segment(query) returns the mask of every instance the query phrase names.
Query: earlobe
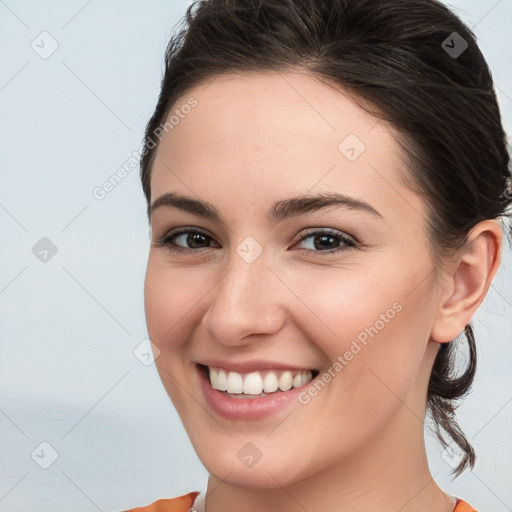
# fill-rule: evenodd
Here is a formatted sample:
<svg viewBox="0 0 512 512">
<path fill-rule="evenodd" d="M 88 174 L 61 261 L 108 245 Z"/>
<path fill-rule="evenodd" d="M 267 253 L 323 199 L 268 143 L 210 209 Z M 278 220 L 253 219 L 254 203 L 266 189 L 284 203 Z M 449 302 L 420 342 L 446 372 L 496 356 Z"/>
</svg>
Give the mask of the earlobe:
<svg viewBox="0 0 512 512">
<path fill-rule="evenodd" d="M 458 256 L 453 264 L 449 265 L 444 276 L 444 284 L 442 292 L 439 296 L 437 315 L 432 326 L 431 339 L 436 342 L 441 343 L 450 342 L 462 333 L 484 299 L 501 262 L 501 253 L 503 238 L 503 232 L 497 221 L 492 218 L 481 222 L 472 229 L 467 243 L 460 251 Z"/>
</svg>

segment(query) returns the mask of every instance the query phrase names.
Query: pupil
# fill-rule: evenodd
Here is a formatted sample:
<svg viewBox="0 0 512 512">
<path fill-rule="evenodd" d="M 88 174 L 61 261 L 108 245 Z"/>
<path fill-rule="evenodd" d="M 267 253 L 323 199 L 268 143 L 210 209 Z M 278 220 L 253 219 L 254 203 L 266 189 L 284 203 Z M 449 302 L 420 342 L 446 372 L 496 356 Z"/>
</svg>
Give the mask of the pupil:
<svg viewBox="0 0 512 512">
<path fill-rule="evenodd" d="M 328 245 L 333 243 L 334 237 L 329 235 L 323 235 L 318 237 L 316 237 L 323 241 L 319 244 L 315 244 L 315 248 L 317 249 L 322 248 L 326 248 L 322 246 L 326 244 L 325 243 Z M 327 239 L 327 243 L 326 241 Z"/>
<path fill-rule="evenodd" d="M 194 245 L 197 241 L 196 239 L 199 237 L 203 238 L 203 243 L 204 241 L 205 236 L 201 234 L 189 234 L 187 238 L 187 243 L 188 245 L 193 247 Z M 201 243 L 201 241 L 198 242 Z"/>
</svg>

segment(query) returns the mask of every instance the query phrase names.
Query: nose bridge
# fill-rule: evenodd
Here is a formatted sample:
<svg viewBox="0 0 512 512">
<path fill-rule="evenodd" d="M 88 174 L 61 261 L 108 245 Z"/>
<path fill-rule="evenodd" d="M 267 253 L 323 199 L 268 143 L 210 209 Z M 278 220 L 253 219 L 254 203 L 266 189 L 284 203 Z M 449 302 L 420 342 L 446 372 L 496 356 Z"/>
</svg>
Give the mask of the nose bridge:
<svg viewBox="0 0 512 512">
<path fill-rule="evenodd" d="M 224 343 L 236 344 L 245 336 L 252 334 L 259 334 L 276 332 L 279 328 L 279 309 L 276 302 L 275 283 L 271 282 L 275 277 L 267 266 L 268 262 L 262 247 L 253 237 L 247 237 L 232 251 L 225 275 L 215 287 L 208 309 L 204 316 L 203 320 L 205 327 L 213 337 Z"/>
</svg>

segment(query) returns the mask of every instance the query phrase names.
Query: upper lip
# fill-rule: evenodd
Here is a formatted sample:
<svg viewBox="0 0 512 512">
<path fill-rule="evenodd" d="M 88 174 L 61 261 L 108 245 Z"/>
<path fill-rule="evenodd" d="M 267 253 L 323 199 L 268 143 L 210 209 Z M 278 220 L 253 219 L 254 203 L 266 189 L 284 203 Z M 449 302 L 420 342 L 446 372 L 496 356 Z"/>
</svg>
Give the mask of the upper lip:
<svg viewBox="0 0 512 512">
<path fill-rule="evenodd" d="M 196 362 L 199 364 L 210 367 L 218 368 L 222 368 L 229 371 L 233 371 L 239 373 L 245 373 L 256 372 L 262 370 L 269 370 L 273 369 L 302 371 L 313 370 L 312 367 L 297 366 L 287 363 L 282 363 L 274 361 L 264 360 L 233 361 L 217 359 L 205 359 Z"/>
</svg>

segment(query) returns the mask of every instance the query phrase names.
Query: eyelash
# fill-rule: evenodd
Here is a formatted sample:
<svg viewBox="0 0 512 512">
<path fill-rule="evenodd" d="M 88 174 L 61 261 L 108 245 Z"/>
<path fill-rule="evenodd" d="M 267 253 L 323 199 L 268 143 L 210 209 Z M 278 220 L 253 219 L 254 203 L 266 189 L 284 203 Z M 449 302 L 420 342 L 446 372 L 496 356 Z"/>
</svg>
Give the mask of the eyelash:
<svg viewBox="0 0 512 512">
<path fill-rule="evenodd" d="M 346 245 L 337 248 L 323 251 L 321 250 L 299 249 L 305 254 L 331 254 L 356 248 L 359 244 L 353 238 L 342 235 L 339 231 L 331 229 L 321 229 L 308 232 L 295 243 L 299 243 L 313 236 L 327 236 L 332 237 Z M 173 240 L 179 236 L 185 234 L 200 234 L 210 239 L 213 239 L 204 232 L 195 228 L 187 228 L 176 232 L 167 234 L 160 239 L 154 242 L 154 247 L 166 247 L 171 251 L 178 254 L 196 253 L 209 248 L 207 247 L 193 249 L 180 247 L 173 244 Z"/>
</svg>

